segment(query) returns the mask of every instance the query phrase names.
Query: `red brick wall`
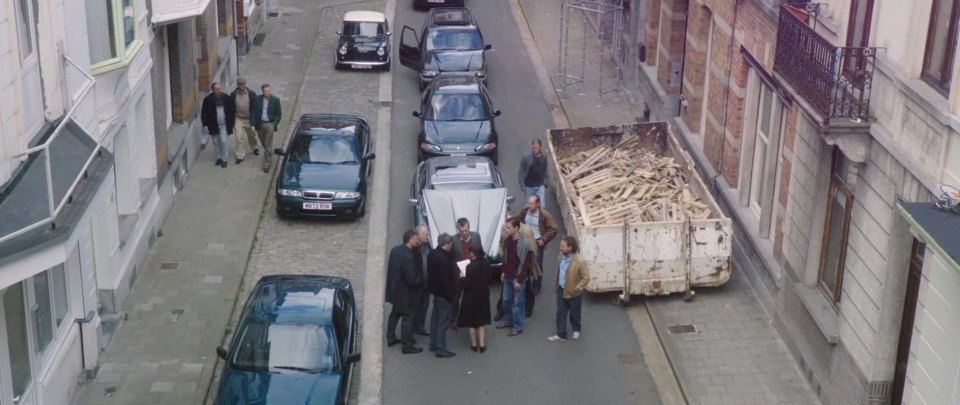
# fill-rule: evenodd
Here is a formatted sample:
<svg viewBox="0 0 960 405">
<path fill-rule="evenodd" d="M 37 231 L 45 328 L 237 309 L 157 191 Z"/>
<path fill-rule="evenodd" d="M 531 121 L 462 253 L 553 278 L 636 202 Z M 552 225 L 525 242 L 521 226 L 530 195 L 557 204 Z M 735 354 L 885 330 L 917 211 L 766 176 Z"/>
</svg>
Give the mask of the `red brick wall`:
<svg viewBox="0 0 960 405">
<path fill-rule="evenodd" d="M 658 40 L 659 20 L 661 12 L 661 0 L 648 0 L 647 7 L 644 44 L 646 45 L 646 53 L 647 57 L 645 63 L 650 66 L 655 66 L 657 58 L 658 46 Z"/>
<path fill-rule="evenodd" d="M 198 80 L 201 93 L 205 93 L 209 91 L 209 87 L 212 82 L 212 77 L 215 73 L 218 52 L 217 45 L 217 17 L 214 3 L 210 3 L 204 13 L 196 18 L 196 34 L 199 41 L 200 51 L 200 57 L 198 61 L 198 67 L 199 73 Z"/>
<path fill-rule="evenodd" d="M 679 70 L 683 61 L 683 52 L 686 39 L 686 17 L 688 6 L 687 0 L 664 0 L 661 6 L 660 18 L 661 22 L 658 54 L 657 71 L 658 81 L 663 89 L 669 94 L 678 94 L 680 90 L 680 80 L 673 81 L 673 74 L 675 70 Z"/>
</svg>

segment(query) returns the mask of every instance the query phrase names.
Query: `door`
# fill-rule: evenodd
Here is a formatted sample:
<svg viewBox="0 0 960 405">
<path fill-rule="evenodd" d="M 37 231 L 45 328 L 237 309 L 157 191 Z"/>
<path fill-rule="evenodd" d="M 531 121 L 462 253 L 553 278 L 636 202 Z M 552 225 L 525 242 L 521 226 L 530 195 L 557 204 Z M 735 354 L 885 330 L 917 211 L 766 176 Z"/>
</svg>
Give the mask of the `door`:
<svg viewBox="0 0 960 405">
<path fill-rule="evenodd" d="M 19 78 L 23 91 L 23 101 L 21 105 L 26 130 L 25 133 L 30 135 L 39 130 L 43 123 L 43 106 L 39 59 L 37 47 L 37 37 L 35 17 L 37 9 L 37 0 L 14 0 L 14 7 L 16 14 L 16 27 L 21 69 Z M 31 141 L 29 138 L 24 141 Z"/>
<path fill-rule="evenodd" d="M 895 370 L 890 404 L 902 404 L 903 395 L 911 342 L 914 327 L 915 315 L 922 272 L 923 258 L 926 244 L 914 239 L 909 268 L 906 292 L 895 366 Z"/>
<path fill-rule="evenodd" d="M 417 32 L 412 28 L 408 26 L 404 26 L 401 35 L 401 42 L 399 46 L 399 53 L 401 64 L 406 67 L 419 71 L 421 59 L 420 44 Z"/>
</svg>

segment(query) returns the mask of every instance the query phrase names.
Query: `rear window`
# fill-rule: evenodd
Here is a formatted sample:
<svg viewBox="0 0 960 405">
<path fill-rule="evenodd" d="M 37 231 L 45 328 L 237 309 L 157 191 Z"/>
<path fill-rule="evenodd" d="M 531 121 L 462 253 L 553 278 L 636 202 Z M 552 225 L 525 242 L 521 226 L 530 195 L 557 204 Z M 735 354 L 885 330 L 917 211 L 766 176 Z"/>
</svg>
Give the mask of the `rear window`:
<svg viewBox="0 0 960 405">
<path fill-rule="evenodd" d="M 461 51 L 482 49 L 483 45 L 479 32 L 475 30 L 459 29 L 451 30 L 430 30 L 427 36 L 426 45 L 426 50 L 454 50 Z"/>
<path fill-rule="evenodd" d="M 481 94 L 434 94 L 431 98 L 427 109 L 425 113 L 425 119 L 429 120 L 444 121 L 470 121 L 487 120 L 488 114 Z"/>
<path fill-rule="evenodd" d="M 377 36 L 384 35 L 384 28 L 382 23 L 372 22 L 344 22 L 343 29 L 343 35 L 352 36 Z"/>
<path fill-rule="evenodd" d="M 253 321 L 246 324 L 239 332 L 240 340 L 231 362 L 232 368 L 260 372 L 296 371 L 314 374 L 331 372 L 337 368 L 336 347 L 332 327 L 313 324 L 291 324 L 269 323 Z"/>
</svg>

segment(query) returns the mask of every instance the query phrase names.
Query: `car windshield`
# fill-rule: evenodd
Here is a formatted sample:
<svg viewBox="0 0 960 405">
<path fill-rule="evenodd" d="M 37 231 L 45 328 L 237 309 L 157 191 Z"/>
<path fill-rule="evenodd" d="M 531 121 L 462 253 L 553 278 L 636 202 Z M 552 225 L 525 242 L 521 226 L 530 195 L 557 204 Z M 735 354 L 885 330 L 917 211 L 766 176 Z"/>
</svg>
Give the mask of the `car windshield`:
<svg viewBox="0 0 960 405">
<path fill-rule="evenodd" d="M 335 134 L 299 134 L 289 153 L 289 159 L 294 162 L 320 164 L 358 164 L 358 154 L 354 137 Z"/>
<path fill-rule="evenodd" d="M 336 370 L 336 345 L 332 328 L 328 326 L 312 324 L 288 324 L 251 321 L 240 332 L 240 340 L 231 362 L 232 368 L 261 372 L 296 371 L 310 373 L 327 373 Z"/>
<path fill-rule="evenodd" d="M 451 182 L 447 183 L 441 183 L 431 184 L 430 188 L 434 190 L 451 190 L 458 191 L 473 190 L 492 189 L 496 188 L 495 184 L 487 182 Z"/>
<path fill-rule="evenodd" d="M 384 27 L 382 23 L 372 22 L 358 22 L 346 21 L 343 25 L 342 35 L 349 36 L 363 36 L 368 37 L 384 35 Z"/>
<path fill-rule="evenodd" d="M 446 50 L 457 50 L 461 51 L 468 50 L 479 50 L 483 47 L 482 40 L 477 30 L 469 30 L 457 29 L 455 30 L 433 30 L 428 33 L 426 44 L 426 49 L 439 51 Z"/>
<path fill-rule="evenodd" d="M 431 98 L 425 115 L 425 119 L 439 121 L 469 121 L 486 120 L 488 115 L 481 96 L 478 94 L 434 94 Z"/>
</svg>

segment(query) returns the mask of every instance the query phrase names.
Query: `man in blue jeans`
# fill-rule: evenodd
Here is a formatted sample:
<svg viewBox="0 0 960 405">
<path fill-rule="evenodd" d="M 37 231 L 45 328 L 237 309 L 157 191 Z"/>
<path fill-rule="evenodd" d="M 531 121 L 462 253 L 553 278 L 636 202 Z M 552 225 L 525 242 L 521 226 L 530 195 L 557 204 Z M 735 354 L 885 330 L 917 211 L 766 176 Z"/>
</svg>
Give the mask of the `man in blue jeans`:
<svg viewBox="0 0 960 405">
<path fill-rule="evenodd" d="M 567 337 L 567 317 L 573 329 L 573 339 L 579 339 L 581 331 L 581 321 L 582 293 L 589 283 L 589 272 L 585 264 L 578 254 L 578 241 L 572 236 L 565 236 L 560 243 L 560 252 L 558 273 L 554 287 L 557 295 L 557 309 L 556 320 L 557 334 L 549 337 L 548 341 L 557 342 L 565 341 Z"/>
<path fill-rule="evenodd" d="M 517 336 L 523 332 L 525 311 L 524 298 L 525 284 L 534 260 L 533 253 L 530 243 L 520 231 L 520 222 L 519 218 L 514 217 L 507 220 L 504 229 L 506 236 L 504 243 L 504 262 L 501 277 L 502 285 L 503 310 L 504 314 L 503 321 L 495 327 L 499 329 L 512 328 L 508 336 Z"/>
</svg>

